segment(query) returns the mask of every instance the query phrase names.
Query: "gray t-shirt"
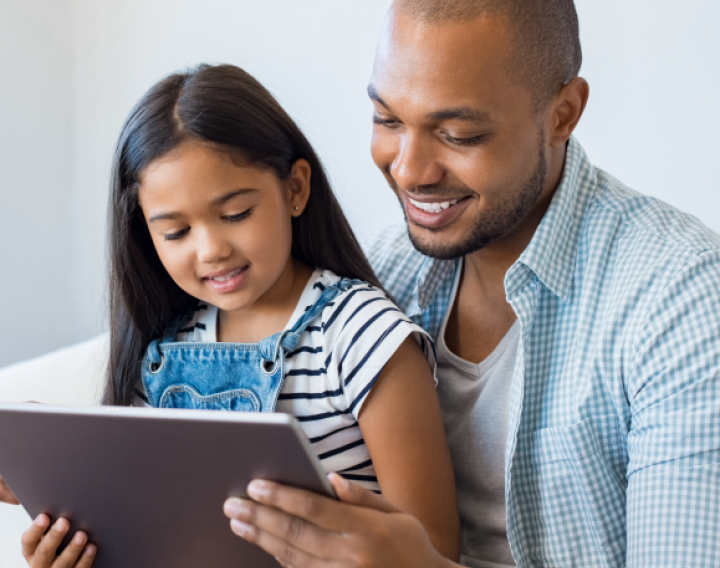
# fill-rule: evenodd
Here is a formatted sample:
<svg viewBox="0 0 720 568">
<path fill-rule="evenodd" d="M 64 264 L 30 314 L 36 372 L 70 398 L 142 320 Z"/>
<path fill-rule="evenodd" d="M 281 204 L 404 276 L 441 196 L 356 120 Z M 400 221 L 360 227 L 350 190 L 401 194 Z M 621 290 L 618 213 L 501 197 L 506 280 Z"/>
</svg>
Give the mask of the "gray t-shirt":
<svg viewBox="0 0 720 568">
<path fill-rule="evenodd" d="M 465 361 L 450 351 L 444 339 L 449 309 L 437 339 L 437 361 L 438 392 L 445 420 L 445 425 L 454 467 L 462 532 L 461 565 L 477 568 L 502 568 L 515 565 L 507 538 L 505 500 L 505 470 L 504 459 L 507 433 L 510 387 L 515 365 L 520 334 L 520 324 L 516 321 L 491 355 L 478 364 Z M 460 272 L 458 271 L 450 305 L 454 303 Z"/>
</svg>

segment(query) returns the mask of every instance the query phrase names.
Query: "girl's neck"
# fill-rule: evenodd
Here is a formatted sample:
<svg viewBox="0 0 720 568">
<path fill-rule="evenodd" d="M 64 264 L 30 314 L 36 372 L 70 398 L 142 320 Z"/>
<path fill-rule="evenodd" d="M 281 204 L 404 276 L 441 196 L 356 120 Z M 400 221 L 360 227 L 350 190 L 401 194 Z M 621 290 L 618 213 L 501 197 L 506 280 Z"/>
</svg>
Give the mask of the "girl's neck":
<svg viewBox="0 0 720 568">
<path fill-rule="evenodd" d="M 218 315 L 217 340 L 221 342 L 256 343 L 284 329 L 293 314 L 304 289 L 313 271 L 307 266 L 292 258 L 280 277 L 266 293 L 252 305 L 242 310 L 230 312 L 220 310 Z"/>
</svg>

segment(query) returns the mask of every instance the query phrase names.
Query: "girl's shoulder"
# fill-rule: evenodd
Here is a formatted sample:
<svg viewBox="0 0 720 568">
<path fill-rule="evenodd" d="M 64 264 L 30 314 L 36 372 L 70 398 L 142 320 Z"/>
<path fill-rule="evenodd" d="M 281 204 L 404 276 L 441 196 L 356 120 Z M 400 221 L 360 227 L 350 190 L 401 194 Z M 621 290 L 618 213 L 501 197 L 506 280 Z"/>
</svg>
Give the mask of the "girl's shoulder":
<svg viewBox="0 0 720 568">
<path fill-rule="evenodd" d="M 403 331 L 405 335 L 413 333 L 429 337 L 424 330 L 415 324 L 393 301 L 382 289 L 363 281 L 343 279 L 329 271 L 323 271 L 316 275 L 315 285 L 319 293 L 329 286 L 337 286 L 342 289 L 323 310 L 320 316 L 319 326 L 326 344 L 333 344 L 340 340 L 344 342 L 356 340 L 363 336 L 365 344 L 368 337 L 384 338 L 394 330 Z"/>
</svg>

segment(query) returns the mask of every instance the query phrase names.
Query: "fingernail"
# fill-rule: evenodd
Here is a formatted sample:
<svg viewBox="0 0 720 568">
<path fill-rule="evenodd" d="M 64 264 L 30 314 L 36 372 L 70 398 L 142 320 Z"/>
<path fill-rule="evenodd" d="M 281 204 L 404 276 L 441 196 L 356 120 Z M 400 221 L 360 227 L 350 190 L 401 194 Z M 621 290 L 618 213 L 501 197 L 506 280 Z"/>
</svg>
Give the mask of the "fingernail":
<svg viewBox="0 0 720 568">
<path fill-rule="evenodd" d="M 85 550 L 85 553 L 83 553 L 87 556 L 91 556 L 95 554 L 96 550 L 96 549 L 94 545 L 88 545 Z"/>
<path fill-rule="evenodd" d="M 73 541 L 75 544 L 80 545 L 84 544 L 87 538 L 85 534 L 81 532 L 79 532 L 74 536 Z"/>
<path fill-rule="evenodd" d="M 250 483 L 248 487 L 248 493 L 253 499 L 260 500 L 268 496 L 269 494 L 269 487 L 267 483 L 259 480 L 255 480 Z"/>
<path fill-rule="evenodd" d="M 245 517 L 249 513 L 249 509 L 247 505 L 240 499 L 232 498 L 225 501 L 224 507 L 224 511 L 227 517 L 236 517 L 240 516 Z"/>
<path fill-rule="evenodd" d="M 48 520 L 46 516 L 44 515 L 40 515 L 34 520 L 34 524 L 41 527 L 47 526 Z"/>
<path fill-rule="evenodd" d="M 332 473 L 328 475 L 331 482 L 337 487 L 339 486 L 341 489 L 346 490 L 349 488 L 349 484 L 347 480 L 342 476 L 336 473 Z"/>
<path fill-rule="evenodd" d="M 54 528 L 59 532 L 65 532 L 69 529 L 69 525 L 67 521 L 63 519 L 59 519 L 55 524 Z"/>
<path fill-rule="evenodd" d="M 231 527 L 233 531 L 239 536 L 243 538 L 247 538 L 252 536 L 253 532 L 253 527 L 241 521 L 233 519 L 231 522 Z"/>
</svg>

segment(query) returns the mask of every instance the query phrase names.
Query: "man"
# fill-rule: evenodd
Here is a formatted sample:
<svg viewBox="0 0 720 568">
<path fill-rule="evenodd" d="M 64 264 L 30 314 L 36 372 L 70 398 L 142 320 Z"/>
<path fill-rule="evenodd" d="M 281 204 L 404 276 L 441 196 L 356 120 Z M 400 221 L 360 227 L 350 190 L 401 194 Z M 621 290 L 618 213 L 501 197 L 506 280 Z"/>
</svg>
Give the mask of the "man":
<svg viewBox="0 0 720 568">
<path fill-rule="evenodd" d="M 402 204 L 408 228 L 386 233 L 370 254 L 380 278 L 404 310 L 431 333 L 437 342 L 439 391 L 455 468 L 463 527 L 462 564 L 469 566 L 715 566 L 719 564 L 720 500 L 720 238 L 686 215 L 633 191 L 591 165 L 572 133 L 582 115 L 590 90 L 578 75 L 581 59 L 576 12 L 571 0 L 397 0 L 391 9 L 379 45 L 369 92 L 375 106 L 372 155 Z M 435 552 L 417 520 L 336 476 L 331 477 L 341 502 L 258 480 L 248 488 L 253 501 L 229 500 L 225 509 L 234 531 L 294 568 L 339 566 L 428 567 L 455 565 Z"/>
</svg>

